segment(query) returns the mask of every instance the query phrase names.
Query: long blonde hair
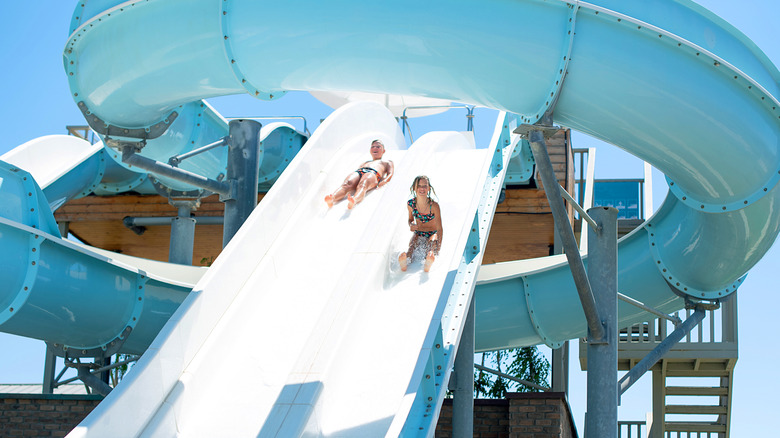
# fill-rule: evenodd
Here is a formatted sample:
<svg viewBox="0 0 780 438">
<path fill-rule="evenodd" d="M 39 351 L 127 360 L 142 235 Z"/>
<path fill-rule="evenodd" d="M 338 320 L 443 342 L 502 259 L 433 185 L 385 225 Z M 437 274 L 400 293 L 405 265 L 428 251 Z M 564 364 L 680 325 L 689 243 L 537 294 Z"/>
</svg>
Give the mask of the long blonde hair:
<svg viewBox="0 0 780 438">
<path fill-rule="evenodd" d="M 436 195 L 435 191 L 430 181 L 429 177 L 423 175 L 419 175 L 414 179 L 410 189 L 411 194 L 416 197 L 416 188 L 419 182 L 424 179 L 428 184 L 429 189 L 428 196 L 428 201 L 430 206 L 432 200 L 431 195 L 432 192 L 435 197 Z"/>
</svg>

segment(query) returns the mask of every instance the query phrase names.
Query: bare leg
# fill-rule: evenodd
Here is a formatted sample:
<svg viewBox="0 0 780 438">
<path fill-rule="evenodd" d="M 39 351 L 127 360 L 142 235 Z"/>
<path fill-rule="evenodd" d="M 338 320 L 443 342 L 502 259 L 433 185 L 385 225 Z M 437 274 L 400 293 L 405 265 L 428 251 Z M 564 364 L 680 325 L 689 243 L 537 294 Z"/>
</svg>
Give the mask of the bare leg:
<svg viewBox="0 0 780 438">
<path fill-rule="evenodd" d="M 435 259 L 435 257 L 433 253 L 433 251 L 429 251 L 424 264 L 424 270 L 425 272 L 429 272 L 432 265 Z"/>
<path fill-rule="evenodd" d="M 366 175 L 358 182 L 357 187 L 354 197 L 348 196 L 349 203 L 348 208 L 350 209 L 363 200 L 367 192 L 377 187 L 377 178 L 372 175 Z"/>
<path fill-rule="evenodd" d="M 406 271 L 408 266 L 408 262 L 407 255 L 406 253 L 401 253 L 399 256 L 399 263 L 401 271 Z"/>
<path fill-rule="evenodd" d="M 355 191 L 358 184 L 360 180 L 360 176 L 354 172 L 349 175 L 339 187 L 332 193 L 328 195 L 324 198 L 325 202 L 327 203 L 329 208 L 334 204 L 342 200 L 349 194 Z"/>
</svg>

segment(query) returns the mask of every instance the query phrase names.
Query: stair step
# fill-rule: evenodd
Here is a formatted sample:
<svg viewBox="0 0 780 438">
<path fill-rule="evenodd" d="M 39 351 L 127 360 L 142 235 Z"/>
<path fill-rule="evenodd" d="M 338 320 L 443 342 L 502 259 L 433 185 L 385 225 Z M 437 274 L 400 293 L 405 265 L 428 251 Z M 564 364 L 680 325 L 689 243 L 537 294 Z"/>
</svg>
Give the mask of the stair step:
<svg viewBox="0 0 780 438">
<path fill-rule="evenodd" d="M 696 405 L 667 405 L 665 409 L 666 414 L 715 414 L 722 414 L 724 415 L 728 413 L 728 406 Z"/>
<path fill-rule="evenodd" d="M 728 395 L 728 388 L 724 387 L 707 387 L 685 386 L 666 386 L 666 395 L 675 395 L 698 396 L 723 396 Z"/>
<path fill-rule="evenodd" d="M 726 433 L 727 431 L 726 425 L 722 424 L 707 422 L 665 422 L 665 428 L 666 432 L 715 432 Z"/>
<path fill-rule="evenodd" d="M 726 365 L 708 363 L 698 370 L 682 368 L 675 368 L 671 367 L 679 364 L 670 364 L 670 366 L 666 372 L 666 377 L 728 377 L 730 372 L 726 367 Z"/>
</svg>

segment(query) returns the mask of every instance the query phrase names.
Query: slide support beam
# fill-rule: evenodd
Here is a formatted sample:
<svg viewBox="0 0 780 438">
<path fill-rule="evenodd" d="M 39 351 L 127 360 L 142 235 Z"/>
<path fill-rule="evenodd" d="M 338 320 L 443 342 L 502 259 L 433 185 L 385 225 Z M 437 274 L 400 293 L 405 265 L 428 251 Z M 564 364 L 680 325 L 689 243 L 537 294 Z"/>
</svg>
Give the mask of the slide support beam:
<svg viewBox="0 0 780 438">
<path fill-rule="evenodd" d="M 617 366 L 617 296 L 618 292 L 617 269 L 617 209 L 610 207 L 595 207 L 588 210 L 589 215 L 599 224 L 598 231 L 588 228 L 588 276 L 590 280 L 596 305 L 605 331 L 604 338 L 596 337 L 589 331 L 587 351 L 588 368 L 587 373 L 587 400 L 586 437 L 617 438 L 618 434 L 617 421 L 618 393 L 616 382 L 618 373 Z"/>
<path fill-rule="evenodd" d="M 453 404 L 453 418 L 452 422 L 453 432 L 453 438 L 473 438 L 474 396 L 474 345 L 475 340 L 474 307 L 474 300 L 473 295 L 464 324 L 463 330 L 454 362 L 454 372 L 455 384 Z"/>
<path fill-rule="evenodd" d="M 252 212 L 257 205 L 257 193 L 259 177 L 260 153 L 261 144 L 260 135 L 261 123 L 254 120 L 235 119 L 229 122 L 227 178 L 230 189 L 229 195 L 220 197 L 225 205 L 223 232 L 223 248 L 225 247 Z"/>
<path fill-rule="evenodd" d="M 171 234 L 169 248 L 169 262 L 174 263 L 188 265 L 192 265 L 193 258 L 196 220 L 190 216 L 194 206 L 192 205 L 198 201 L 171 201 L 171 203 L 178 208 L 178 216 L 171 220 Z"/>
<path fill-rule="evenodd" d="M 706 315 L 706 306 L 702 304 L 696 304 L 694 313 L 684 321 L 670 334 L 662 341 L 627 373 L 622 377 L 618 383 L 619 389 L 619 395 L 621 395 L 631 386 L 637 381 L 657 362 L 662 358 L 686 335 L 703 320 Z"/>
<path fill-rule="evenodd" d="M 604 339 L 604 329 L 595 302 L 592 290 L 577 246 L 575 237 L 566 213 L 563 199 L 559 195 L 559 185 L 556 180 L 551 161 L 548 154 L 543 131 L 551 129 L 546 127 L 524 125 L 514 132 L 519 133 L 527 133 L 529 141 L 553 216 L 555 227 L 563 245 L 564 249 L 587 321 L 589 332 L 594 339 Z"/>
</svg>

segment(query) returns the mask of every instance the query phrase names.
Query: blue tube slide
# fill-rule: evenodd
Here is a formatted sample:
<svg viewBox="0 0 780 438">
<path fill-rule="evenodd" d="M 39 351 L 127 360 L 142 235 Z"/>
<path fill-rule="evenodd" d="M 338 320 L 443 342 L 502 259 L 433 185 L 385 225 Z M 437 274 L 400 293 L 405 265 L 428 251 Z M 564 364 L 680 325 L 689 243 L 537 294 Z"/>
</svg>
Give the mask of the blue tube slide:
<svg viewBox="0 0 780 438">
<path fill-rule="evenodd" d="M 0 161 L 0 240 L 5 256 L 0 276 L 3 292 L 0 296 L 0 326 L 4 332 L 48 341 L 75 356 L 95 356 L 116 351 L 142 354 L 206 269 L 136 259 L 90 248 L 62 239 L 43 192 L 29 173 L 16 166 Z"/>
<path fill-rule="evenodd" d="M 80 2 L 74 17 L 74 30 L 65 48 L 64 62 L 74 100 L 100 120 L 122 129 L 146 130 L 169 124 L 160 141 L 207 143 L 212 137 L 191 131 L 201 116 L 199 99 L 225 94 L 248 93 L 262 99 L 277 99 L 287 90 L 353 90 L 427 96 L 478 104 L 518 114 L 522 123 L 534 123 L 552 108 L 555 122 L 617 145 L 667 174 L 672 194 L 657 214 L 620 244 L 620 291 L 666 311 L 681 307 L 683 299 L 720 299 L 735 291 L 741 277 L 766 253 L 780 231 L 780 215 L 776 215 L 780 174 L 778 71 L 745 35 L 691 1 L 529 1 L 343 3 L 188 0 L 152 0 L 144 2 Z M 545 268 L 532 275 L 494 282 L 477 293 L 477 342 L 480 349 L 559 342 L 583 334 L 585 324 L 566 268 Z M 621 305 L 621 322 L 629 323 L 636 314 Z M 155 154 L 154 139 L 142 153 Z M 296 17 L 295 25 L 272 17 Z"/>
</svg>

